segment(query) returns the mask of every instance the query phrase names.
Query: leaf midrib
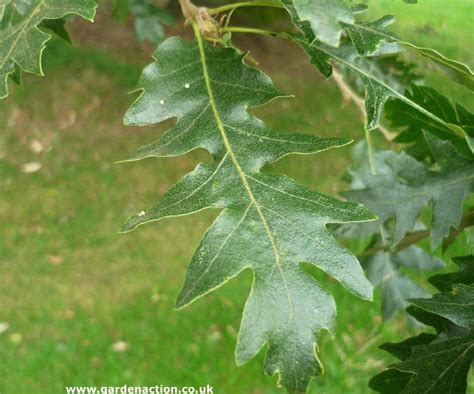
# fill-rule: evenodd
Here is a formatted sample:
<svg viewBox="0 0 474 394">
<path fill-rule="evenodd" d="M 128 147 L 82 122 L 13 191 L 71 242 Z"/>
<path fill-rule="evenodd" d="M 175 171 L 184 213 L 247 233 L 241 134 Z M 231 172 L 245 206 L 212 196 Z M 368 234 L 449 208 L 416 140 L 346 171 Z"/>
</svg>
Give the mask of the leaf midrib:
<svg viewBox="0 0 474 394">
<path fill-rule="evenodd" d="M 251 203 L 255 207 L 270 240 L 275 257 L 275 265 L 283 282 L 288 300 L 289 310 L 289 318 L 292 323 L 295 350 L 293 354 L 293 367 L 296 384 L 298 389 L 298 371 L 296 363 L 296 354 L 298 353 L 296 337 L 296 326 L 293 314 L 294 308 L 287 281 L 281 265 L 281 257 L 274 238 L 268 223 L 263 213 L 262 209 L 254 195 L 251 188 L 246 175 L 239 163 L 228 137 L 215 100 L 209 74 L 203 42 L 199 27 L 193 22 L 193 27 L 199 50 L 202 66 L 204 78 L 209 100 L 217 126 L 219 130 L 226 149 L 242 181 L 244 187 L 250 199 Z"/>
<path fill-rule="evenodd" d="M 392 96 L 397 98 L 443 126 L 451 133 L 457 136 L 466 139 L 466 133 L 461 127 L 453 125 L 444 121 L 432 113 L 400 93 L 396 90 L 363 69 L 335 54 L 314 42 L 311 45 L 327 55 L 357 72 L 367 78 L 370 82 L 374 81 L 388 91 Z M 304 45 L 309 45 L 300 39 L 299 41 Z"/>
<path fill-rule="evenodd" d="M 467 76 L 472 79 L 474 75 L 471 71 L 467 65 L 461 63 L 447 58 L 439 52 L 430 48 L 420 47 L 399 39 L 384 32 L 372 28 L 366 25 L 358 24 L 350 24 L 350 26 L 358 29 L 365 30 L 370 33 L 379 35 L 385 39 L 389 40 L 392 42 L 396 42 L 402 45 L 413 49 L 418 52 L 422 51 L 425 56 L 431 59 L 436 62 L 442 63 L 448 67 L 453 69 Z M 432 51 L 439 55 L 439 59 L 424 51 Z M 362 35 L 359 36 L 363 37 Z"/>
</svg>

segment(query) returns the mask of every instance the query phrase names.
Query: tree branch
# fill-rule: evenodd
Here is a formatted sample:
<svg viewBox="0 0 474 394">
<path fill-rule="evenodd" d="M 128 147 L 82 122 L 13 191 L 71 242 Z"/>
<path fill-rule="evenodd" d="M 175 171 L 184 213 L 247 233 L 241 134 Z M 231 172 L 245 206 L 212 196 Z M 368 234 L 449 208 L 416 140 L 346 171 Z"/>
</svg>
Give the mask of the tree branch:
<svg viewBox="0 0 474 394">
<path fill-rule="evenodd" d="M 365 100 L 358 95 L 346 82 L 342 74 L 333 66 L 333 78 L 335 82 L 339 88 L 343 96 L 345 104 L 352 101 L 359 109 L 365 121 L 366 117 Z M 382 125 L 379 125 L 379 129 L 384 136 L 388 141 L 392 141 L 395 136 L 394 133 L 390 132 L 387 128 Z"/>
<path fill-rule="evenodd" d="M 431 232 L 428 230 L 423 230 L 421 231 L 413 232 L 406 235 L 406 236 L 394 249 L 389 245 L 374 247 L 367 249 L 358 256 L 360 257 L 369 256 L 381 252 L 387 252 L 396 253 L 413 245 L 429 237 Z M 448 235 L 443 241 L 443 247 L 442 245 L 443 252 L 449 247 L 463 230 L 474 225 L 474 208 L 472 208 L 464 215 L 458 228 L 451 228 L 451 229 Z"/>
</svg>

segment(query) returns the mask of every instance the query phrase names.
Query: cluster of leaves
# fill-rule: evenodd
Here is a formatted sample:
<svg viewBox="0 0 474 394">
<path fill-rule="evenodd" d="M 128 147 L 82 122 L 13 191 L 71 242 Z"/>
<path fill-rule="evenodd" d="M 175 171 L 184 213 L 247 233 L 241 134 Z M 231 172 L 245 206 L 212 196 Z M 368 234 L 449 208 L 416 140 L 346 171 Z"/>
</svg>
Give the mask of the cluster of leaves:
<svg viewBox="0 0 474 394">
<path fill-rule="evenodd" d="M 155 124 L 176 116 L 178 122 L 156 142 L 141 148 L 131 160 L 181 155 L 199 147 L 208 150 L 214 161 L 212 165 L 200 164 L 168 191 L 156 205 L 129 218 L 122 231 L 129 231 L 144 223 L 212 208 L 223 210 L 202 240 L 191 262 L 177 305 L 183 307 L 218 287 L 248 268 L 254 271 L 254 284 L 243 314 L 236 354 L 238 364 L 244 363 L 268 345 L 265 372 L 281 376 L 279 382 L 291 392 L 305 391 L 312 376 L 321 373 L 322 367 L 315 353 L 317 336 L 322 329 L 331 331 L 335 315 L 335 305 L 331 295 L 298 267 L 301 262 L 313 263 L 360 297 L 371 298 L 372 289 L 354 255 L 339 245 L 326 228 L 331 223 L 357 223 L 360 235 L 373 237 L 372 246 L 379 250 L 363 261 L 372 284 L 383 286 L 383 316 L 388 319 L 407 306 L 406 298 L 429 296 L 428 292 L 400 271 L 401 266 L 421 271 L 443 268 L 444 262 L 414 245 L 398 248 L 407 235 L 415 229 L 423 209 L 432 203 L 432 222 L 427 229 L 433 249 L 461 222 L 464 201 L 473 188 L 472 115 L 459 105 L 455 108 L 443 97 L 427 88 L 410 84 L 416 79 L 395 61 L 402 75 L 388 74 L 384 69 L 387 55 L 394 56 L 408 47 L 435 62 L 455 81 L 472 90 L 473 74 L 467 67 L 446 58 L 437 52 L 402 42 L 384 29 L 395 19 L 388 16 L 371 23 L 356 22 L 355 15 L 365 10 L 362 6 L 349 9 L 340 1 L 313 1 L 283 0 L 281 4 L 289 12 L 298 32 L 283 35 L 299 43 L 322 74 L 331 77 L 334 61 L 350 75 L 359 78 L 366 95 L 367 131 L 377 129 L 386 102 L 390 99 L 389 116 L 394 127 L 402 129 L 399 139 L 410 146 L 409 154 L 391 151 L 371 152 L 369 161 L 364 153 L 350 171 L 353 189 L 343 195 L 349 202 L 343 202 L 303 188 L 287 177 L 260 172 L 264 165 L 292 153 L 312 153 L 344 145 L 349 142 L 297 134 L 276 133 L 246 111 L 281 96 L 264 74 L 245 65 L 245 57 L 233 47 L 227 30 L 222 32 L 227 49 L 206 44 L 206 38 L 219 42 L 219 30 L 199 12 L 193 22 L 196 42 L 187 44 L 175 37 L 163 42 L 154 55 L 156 62 L 146 68 L 138 85 L 140 96 L 127 113 L 125 123 L 135 125 Z M 189 16 L 194 10 L 189 2 L 183 2 Z M 275 6 L 281 5 L 270 1 L 257 3 Z M 376 217 L 357 203 L 363 203 Z M 447 109 L 439 108 L 440 101 Z"/>
<path fill-rule="evenodd" d="M 467 375 L 474 356 L 474 255 L 453 259 L 460 269 L 453 273 L 436 275 L 429 280 L 440 292 L 429 298 L 410 299 L 411 306 L 407 309 L 409 314 L 424 324 L 433 327 L 437 333 L 423 333 L 399 343 L 385 343 L 381 348 L 389 352 L 400 360 L 370 380 L 370 387 L 378 392 L 385 393 L 411 393 L 415 392 L 434 393 L 461 393 L 466 392 Z"/>
<path fill-rule="evenodd" d="M 139 42 L 146 41 L 152 44 L 157 45 L 163 41 L 165 37 L 165 32 L 164 27 L 172 25 L 175 22 L 173 16 L 165 10 L 155 5 L 152 0 L 115 0 L 113 12 L 113 16 L 122 21 L 126 21 L 130 16 L 133 17 L 134 25 L 134 29 L 136 37 Z"/>
<path fill-rule="evenodd" d="M 373 286 L 382 286 L 384 317 L 388 319 L 407 307 L 407 298 L 429 296 L 426 290 L 402 271 L 407 267 L 414 272 L 443 268 L 443 261 L 417 246 L 416 230 L 430 238 L 431 248 L 449 244 L 466 225 L 467 198 L 474 189 L 474 115 L 461 105 L 453 103 L 432 89 L 414 84 L 419 78 L 396 57 L 407 48 L 434 62 L 449 78 L 468 89 L 474 90 L 474 75 L 468 67 L 435 51 L 402 41 L 386 29 L 395 19 L 390 15 L 368 23 L 357 20 L 368 7 L 361 5 L 349 8 L 343 0 L 255 0 L 209 10 L 196 7 L 188 0 L 179 0 L 194 29 L 195 40 L 187 43 L 177 36 L 163 41 L 154 54 L 155 61 L 145 69 L 137 86 L 138 97 L 125 116 L 126 125 L 151 125 L 175 118 L 177 123 L 166 131 L 159 140 L 139 149 L 131 161 L 152 157 L 175 157 L 199 148 L 209 151 L 213 163 L 202 163 L 176 183 L 154 206 L 130 217 L 122 229 L 126 232 L 146 223 L 212 208 L 222 211 L 205 234 L 191 262 L 177 304 L 180 308 L 222 285 L 246 269 L 252 270 L 255 278 L 243 314 L 236 353 L 237 363 L 245 363 L 266 346 L 265 371 L 280 376 L 280 382 L 291 393 L 305 392 L 312 377 L 321 373 L 322 367 L 317 354 L 317 338 L 322 330 L 332 331 L 337 308 L 331 294 L 299 266 L 303 262 L 312 263 L 361 298 L 371 299 Z M 307 189 L 285 175 L 262 172 L 263 166 L 290 154 L 312 154 L 349 144 L 349 140 L 276 132 L 247 111 L 284 96 L 264 73 L 246 64 L 246 56 L 231 45 L 233 31 L 264 33 L 298 42 L 316 68 L 329 79 L 337 66 L 352 85 L 365 92 L 366 130 L 367 145 L 358 147 L 354 165 L 348 171 L 352 189 L 344 194 L 345 202 Z M 0 97 L 7 96 L 7 76 L 17 79 L 21 70 L 41 74 L 41 53 L 50 35 L 43 30 L 47 28 L 66 38 L 63 18 L 73 13 L 92 20 L 96 4 L 91 0 L 3 0 L 0 4 Z M 435 296 L 436 311 L 425 301 L 412 301 L 419 311 L 409 308 L 410 314 L 421 322 L 434 325 L 439 335 L 409 341 L 393 350 L 402 361 L 372 382 L 398 377 L 393 391 L 408 391 L 428 380 L 417 357 L 423 350 L 417 345 L 441 349 L 470 349 L 463 353 L 462 366 L 449 376 L 463 379 L 472 355 L 471 315 L 442 311 L 441 302 L 462 293 L 462 301 L 472 296 L 472 284 L 453 286 L 454 291 Z M 123 18 L 133 14 L 138 39 L 158 43 L 163 39 L 163 24 L 172 23 L 167 14 L 147 0 L 117 0 L 115 14 Z M 268 6 L 286 9 L 294 26 L 290 32 L 274 33 L 256 29 L 233 29 L 229 22 L 234 9 L 241 6 Z M 405 152 L 373 150 L 369 133 L 379 127 L 385 106 L 388 120 L 398 133 L 395 143 L 403 144 Z M 367 276 L 353 253 L 339 244 L 327 227 L 338 223 L 338 232 L 372 238 L 362 260 Z M 213 17 L 222 10 L 230 11 L 223 28 Z M 422 220 L 428 211 L 431 221 Z M 468 266 L 462 259 L 461 270 Z"/>
<path fill-rule="evenodd" d="M 22 71 L 39 75 L 43 75 L 41 64 L 41 57 L 46 43 L 51 37 L 49 30 L 68 40 L 70 39 L 64 27 L 64 17 L 71 15 L 78 15 L 90 21 L 94 19 L 97 4 L 92 0 L 0 0 L 0 99 L 8 95 L 7 79 L 10 75 L 16 82 L 20 83 Z"/>
</svg>

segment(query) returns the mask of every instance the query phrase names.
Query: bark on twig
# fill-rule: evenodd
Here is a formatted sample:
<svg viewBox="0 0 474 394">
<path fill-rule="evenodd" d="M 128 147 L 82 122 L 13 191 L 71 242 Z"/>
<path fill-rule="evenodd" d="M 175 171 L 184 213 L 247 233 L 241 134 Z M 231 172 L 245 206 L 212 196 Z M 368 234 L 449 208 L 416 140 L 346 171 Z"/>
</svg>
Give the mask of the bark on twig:
<svg viewBox="0 0 474 394">
<path fill-rule="evenodd" d="M 359 108 L 365 122 L 366 118 L 366 114 L 365 103 L 364 99 L 359 96 L 346 82 L 343 76 L 337 69 L 333 68 L 333 78 L 335 82 L 339 88 L 343 96 L 345 104 L 351 101 Z M 384 136 L 388 141 L 392 141 L 395 136 L 395 134 L 391 132 L 385 127 L 383 125 L 379 125 L 379 129 Z"/>
<path fill-rule="evenodd" d="M 360 257 L 369 256 L 381 252 L 387 252 L 396 253 L 429 237 L 431 233 L 427 229 L 407 234 L 405 238 L 393 249 L 390 245 L 370 248 L 359 255 Z M 464 215 L 458 228 L 451 228 L 451 229 L 448 235 L 443 241 L 443 251 L 445 251 L 454 241 L 463 230 L 474 225 L 474 209 L 471 209 Z"/>
</svg>

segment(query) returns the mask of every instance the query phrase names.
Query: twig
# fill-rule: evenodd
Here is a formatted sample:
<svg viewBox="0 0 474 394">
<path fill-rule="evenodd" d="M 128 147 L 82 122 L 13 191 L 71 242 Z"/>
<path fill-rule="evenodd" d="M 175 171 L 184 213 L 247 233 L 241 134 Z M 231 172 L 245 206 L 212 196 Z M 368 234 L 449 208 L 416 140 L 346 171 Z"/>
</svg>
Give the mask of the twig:
<svg viewBox="0 0 474 394">
<path fill-rule="evenodd" d="M 360 257 L 373 255 L 380 252 L 389 251 L 393 253 L 396 253 L 429 237 L 431 233 L 428 229 L 407 234 L 405 238 L 394 248 L 388 245 L 366 249 L 364 252 L 359 255 Z M 471 209 L 464 215 L 458 228 L 451 228 L 450 232 L 443 242 L 443 251 L 445 251 L 454 241 L 463 230 L 474 225 L 474 209 Z"/>
<path fill-rule="evenodd" d="M 339 88 L 343 96 L 345 103 L 352 101 L 359 109 L 363 116 L 365 121 L 366 116 L 365 101 L 348 85 L 344 79 L 343 75 L 333 66 L 333 78 L 335 82 Z M 392 141 L 395 136 L 395 134 L 391 132 L 385 127 L 383 125 L 379 125 L 379 129 L 384 136 L 388 141 Z"/>
</svg>

